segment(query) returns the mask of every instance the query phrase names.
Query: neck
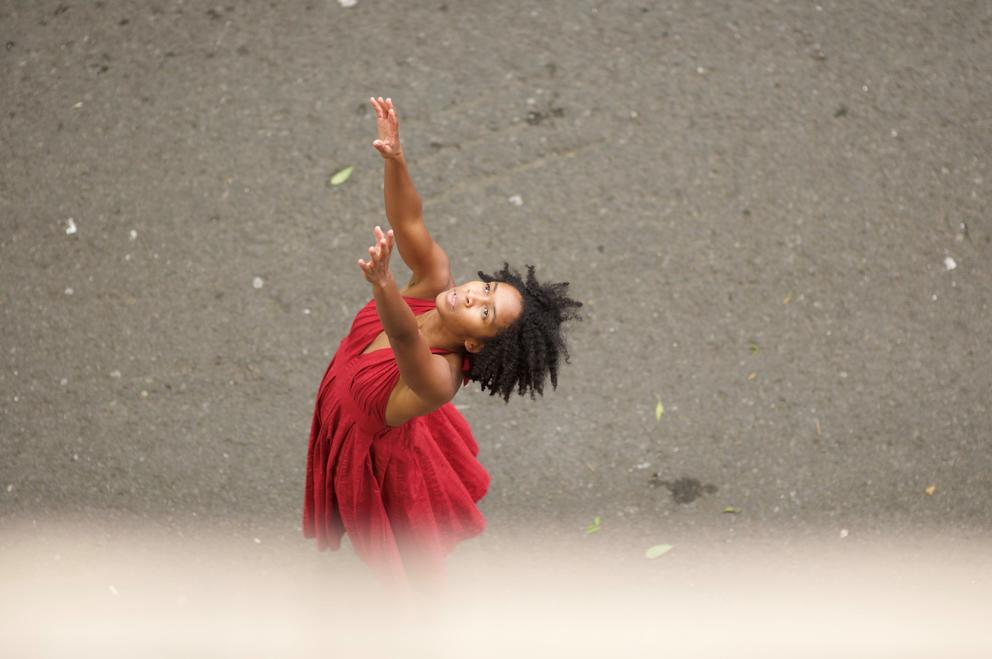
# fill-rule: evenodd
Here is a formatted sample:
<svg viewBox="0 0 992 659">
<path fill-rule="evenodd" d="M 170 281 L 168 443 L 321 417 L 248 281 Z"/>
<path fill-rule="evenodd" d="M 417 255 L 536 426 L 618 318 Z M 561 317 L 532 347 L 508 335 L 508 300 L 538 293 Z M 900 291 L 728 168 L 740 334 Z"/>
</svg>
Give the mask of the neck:
<svg viewBox="0 0 992 659">
<path fill-rule="evenodd" d="M 436 309 L 433 309 L 417 317 L 419 330 L 431 347 L 457 352 L 465 352 L 464 344 L 461 339 L 450 332 L 444 325 Z"/>
</svg>

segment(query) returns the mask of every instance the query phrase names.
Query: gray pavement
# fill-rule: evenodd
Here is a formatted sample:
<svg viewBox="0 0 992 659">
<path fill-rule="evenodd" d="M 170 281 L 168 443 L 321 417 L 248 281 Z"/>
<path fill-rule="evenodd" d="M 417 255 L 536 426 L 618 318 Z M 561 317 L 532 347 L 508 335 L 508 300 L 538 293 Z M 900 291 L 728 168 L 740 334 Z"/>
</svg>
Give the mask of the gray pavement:
<svg viewBox="0 0 992 659">
<path fill-rule="evenodd" d="M 988 537 L 992 528 L 991 306 L 992 300 L 992 2 L 973 2 L 386 2 L 362 0 L 349 9 L 335 2 L 4 2 L 0 8 L 0 528 L 66 518 L 99 524 L 136 519 L 181 531 L 203 524 L 251 538 L 264 525 L 292 539 L 298 533 L 309 422 L 317 383 L 353 315 L 371 294 L 355 264 L 382 214 L 381 169 L 367 97 L 388 94 L 398 106 L 404 143 L 432 231 L 451 256 L 457 281 L 509 263 L 535 263 L 540 277 L 569 281 L 586 317 L 570 334 L 573 360 L 543 400 L 500 402 L 469 387 L 456 400 L 475 430 L 493 485 L 481 506 L 491 525 L 482 540 L 519 538 L 521 528 L 560 529 L 590 542 L 621 528 L 674 541 L 691 531 L 727 541 L 740 533 L 819 536 L 830 542 L 881 531 Z M 348 165 L 355 171 L 344 185 L 330 187 L 329 176 Z M 598 514 L 603 531 L 588 537 L 581 530 Z"/>
</svg>

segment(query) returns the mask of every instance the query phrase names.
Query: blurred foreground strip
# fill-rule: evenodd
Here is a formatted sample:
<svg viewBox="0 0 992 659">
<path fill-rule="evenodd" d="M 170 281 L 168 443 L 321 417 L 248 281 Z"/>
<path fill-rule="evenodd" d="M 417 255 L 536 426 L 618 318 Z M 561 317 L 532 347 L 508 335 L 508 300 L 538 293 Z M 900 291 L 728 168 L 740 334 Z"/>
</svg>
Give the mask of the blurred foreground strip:
<svg viewBox="0 0 992 659">
<path fill-rule="evenodd" d="M 992 587 L 992 553 L 986 541 L 935 544 L 857 546 L 850 538 L 831 550 L 821 541 L 782 549 L 736 540 L 733 547 L 685 537 L 664 561 L 644 561 L 643 540 L 631 540 L 631 554 L 566 557 L 558 546 L 528 547 L 516 554 L 479 543 L 452 558 L 446 592 L 406 608 L 377 587 L 363 566 L 346 553 L 318 554 L 291 529 L 279 533 L 256 531 L 239 540 L 223 537 L 178 538 L 162 530 L 109 531 L 41 525 L 31 528 L 0 528 L 0 657 L 189 657 L 226 655 L 244 657 L 597 657 L 897 657 L 986 658 L 992 656 L 989 597 Z"/>
</svg>

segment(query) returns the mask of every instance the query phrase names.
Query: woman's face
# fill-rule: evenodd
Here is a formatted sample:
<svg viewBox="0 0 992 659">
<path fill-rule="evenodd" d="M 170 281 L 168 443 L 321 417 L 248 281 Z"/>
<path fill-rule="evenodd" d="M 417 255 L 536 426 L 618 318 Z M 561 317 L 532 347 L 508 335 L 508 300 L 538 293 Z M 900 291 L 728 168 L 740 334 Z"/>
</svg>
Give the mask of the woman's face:
<svg viewBox="0 0 992 659">
<path fill-rule="evenodd" d="M 523 309 L 523 301 L 520 292 L 511 284 L 499 282 L 470 281 L 438 294 L 435 299 L 436 307 L 446 328 L 456 335 L 463 338 L 467 349 L 471 352 L 478 352 L 487 340 L 494 337 L 520 317 Z"/>
</svg>

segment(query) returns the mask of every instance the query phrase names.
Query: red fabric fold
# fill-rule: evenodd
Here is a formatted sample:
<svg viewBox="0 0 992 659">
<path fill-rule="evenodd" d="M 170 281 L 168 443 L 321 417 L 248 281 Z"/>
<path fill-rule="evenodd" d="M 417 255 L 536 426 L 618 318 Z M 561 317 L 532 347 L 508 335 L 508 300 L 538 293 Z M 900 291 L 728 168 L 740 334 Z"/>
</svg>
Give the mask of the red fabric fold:
<svg viewBox="0 0 992 659">
<path fill-rule="evenodd" d="M 478 446 L 465 419 L 451 403 L 396 427 L 385 426 L 385 405 L 400 375 L 391 348 L 361 353 L 383 329 L 373 299 L 356 316 L 348 335 L 341 342 L 322 379 L 318 389 L 308 445 L 303 523 L 304 537 L 316 538 L 318 549 L 339 549 L 342 536 L 347 533 L 357 554 L 389 583 L 407 585 L 410 573 L 443 575 L 443 558 L 460 541 L 482 533 L 486 522 L 475 505 L 486 493 L 490 477 L 477 459 Z M 434 308 L 433 300 L 403 298 L 417 316 Z M 470 371 L 470 361 L 465 357 L 462 368 L 464 375 Z"/>
</svg>

